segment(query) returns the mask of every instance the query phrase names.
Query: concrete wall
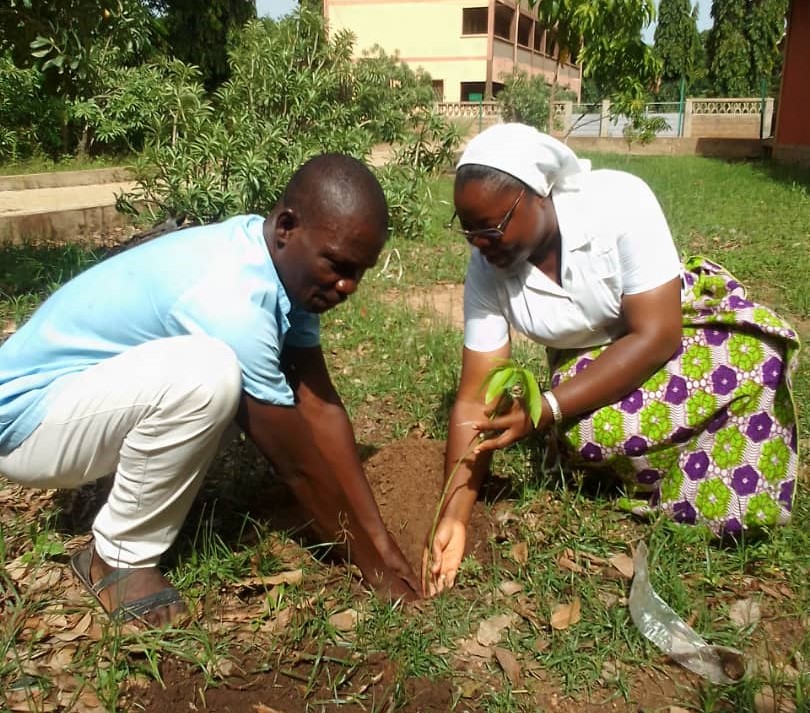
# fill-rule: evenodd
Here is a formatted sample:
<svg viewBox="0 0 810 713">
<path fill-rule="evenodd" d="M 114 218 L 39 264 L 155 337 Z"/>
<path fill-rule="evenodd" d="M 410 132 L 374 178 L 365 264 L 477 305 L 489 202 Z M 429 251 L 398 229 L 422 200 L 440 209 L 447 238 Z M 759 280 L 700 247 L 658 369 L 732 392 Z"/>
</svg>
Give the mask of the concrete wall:
<svg viewBox="0 0 810 713">
<path fill-rule="evenodd" d="M 633 143 L 629 145 L 624 139 L 614 138 L 569 137 L 567 144 L 576 152 L 592 152 L 617 153 L 635 155 L 694 155 L 727 159 L 764 158 L 768 153 L 766 142 L 758 139 L 718 138 L 658 138 L 647 144 Z"/>
<path fill-rule="evenodd" d="M 116 210 L 114 205 L 48 212 L 33 213 L 9 216 L 0 216 L 0 246 L 4 243 L 19 244 L 31 241 L 41 242 L 56 241 L 68 241 L 74 243 L 93 243 L 101 236 L 108 235 L 118 229 L 131 227 L 130 219 Z"/>
<path fill-rule="evenodd" d="M 743 138 L 760 139 L 760 115 L 712 114 L 692 115 L 691 122 L 690 137 L 723 138 Z"/>
</svg>

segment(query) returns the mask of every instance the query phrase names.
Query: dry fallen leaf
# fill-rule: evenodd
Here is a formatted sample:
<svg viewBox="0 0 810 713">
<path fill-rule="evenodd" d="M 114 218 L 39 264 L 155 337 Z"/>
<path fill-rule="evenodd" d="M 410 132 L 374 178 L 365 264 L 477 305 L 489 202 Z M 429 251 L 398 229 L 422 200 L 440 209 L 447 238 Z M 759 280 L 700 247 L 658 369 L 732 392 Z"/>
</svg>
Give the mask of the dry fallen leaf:
<svg viewBox="0 0 810 713">
<path fill-rule="evenodd" d="M 525 564 L 528 560 L 528 545 L 526 541 L 521 541 L 512 546 L 510 550 L 510 557 L 518 564 Z"/>
<path fill-rule="evenodd" d="M 516 614 L 500 614 L 489 618 L 480 622 L 476 636 L 477 641 L 484 646 L 491 646 L 499 642 L 502 636 L 502 632 L 515 624 L 518 618 Z"/>
<path fill-rule="evenodd" d="M 766 685 L 754 695 L 754 708 L 757 713 L 793 713 L 797 710 L 794 702 L 786 695 L 777 695 L 772 687 Z"/>
<path fill-rule="evenodd" d="M 466 699 L 479 698 L 485 690 L 485 686 L 481 682 L 471 679 L 467 679 L 462 682 L 459 688 L 459 693 L 462 699 Z"/>
<path fill-rule="evenodd" d="M 499 589 L 503 594 L 507 596 L 511 596 L 520 592 L 524 589 L 523 585 L 517 582 L 511 580 L 503 582 L 499 585 Z"/>
<path fill-rule="evenodd" d="M 761 611 L 758 602 L 751 598 L 735 601 L 729 609 L 729 617 L 732 622 L 740 628 L 745 628 L 752 625 L 756 625 L 761 620 Z"/>
<path fill-rule="evenodd" d="M 569 571 L 579 574 L 584 573 L 584 568 L 579 565 L 571 559 L 564 555 L 561 555 L 557 560 L 558 566 Z"/>
<path fill-rule="evenodd" d="M 260 576 L 245 578 L 235 583 L 235 587 L 245 589 L 264 588 L 268 588 L 282 584 L 291 584 L 296 585 L 301 583 L 303 579 L 303 569 L 296 569 L 269 576 Z"/>
<path fill-rule="evenodd" d="M 489 659 L 493 657 L 493 651 L 491 647 L 482 645 L 475 638 L 469 638 L 458 641 L 458 649 L 461 653 L 480 658 Z"/>
<path fill-rule="evenodd" d="M 534 649 L 535 653 L 541 653 L 547 649 L 550 645 L 550 641 L 546 637 L 542 636 L 537 636 L 535 640 Z"/>
<path fill-rule="evenodd" d="M 612 593 L 600 591 L 597 596 L 598 598 L 607 609 L 609 609 L 615 606 L 619 603 L 620 599 L 618 595 Z"/>
<path fill-rule="evenodd" d="M 633 559 L 627 555 L 622 553 L 613 556 L 609 559 L 609 563 L 627 579 L 632 579 L 634 574 Z"/>
<path fill-rule="evenodd" d="M 70 642 L 85 636 L 89 629 L 92 623 L 92 612 L 87 612 L 78 622 L 73 628 L 67 631 L 57 631 L 52 634 L 52 637 L 64 642 Z"/>
<path fill-rule="evenodd" d="M 591 563 L 597 565 L 604 565 L 608 564 L 608 560 L 604 558 L 589 553 L 587 552 L 581 551 L 577 554 Z"/>
<path fill-rule="evenodd" d="M 357 624 L 359 614 L 355 609 L 348 609 L 334 614 L 329 617 L 329 623 L 339 631 L 344 632 L 353 631 Z"/>
<path fill-rule="evenodd" d="M 619 678 L 619 667 L 616 662 L 610 661 L 603 661 L 600 675 L 600 679 L 605 683 L 615 683 Z"/>
<path fill-rule="evenodd" d="M 291 607 L 280 610 L 274 618 L 267 621 L 262 625 L 261 629 L 270 633 L 279 633 L 285 630 L 289 625 L 292 619 L 295 610 Z"/>
<path fill-rule="evenodd" d="M 256 703 L 252 707 L 256 713 L 282 713 L 278 709 L 271 707 L 265 705 L 261 703 Z"/>
<path fill-rule="evenodd" d="M 501 647 L 496 647 L 494 651 L 496 659 L 506 675 L 512 686 L 516 688 L 520 686 L 521 674 L 521 667 L 513 653 Z"/>
<path fill-rule="evenodd" d="M 555 606 L 552 612 L 550 623 L 553 628 L 559 630 L 564 630 L 580 621 L 581 615 L 581 605 L 580 600 L 577 596 L 572 602 Z"/>
</svg>

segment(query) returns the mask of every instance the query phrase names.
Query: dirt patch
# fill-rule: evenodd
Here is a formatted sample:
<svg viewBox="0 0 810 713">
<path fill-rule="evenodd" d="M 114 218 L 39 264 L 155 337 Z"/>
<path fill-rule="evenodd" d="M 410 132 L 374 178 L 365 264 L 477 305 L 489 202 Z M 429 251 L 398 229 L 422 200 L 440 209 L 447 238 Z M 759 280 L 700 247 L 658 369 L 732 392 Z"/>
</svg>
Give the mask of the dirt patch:
<svg viewBox="0 0 810 713">
<path fill-rule="evenodd" d="M 210 687 L 205 687 L 202 675 L 192 668 L 176 661 L 170 661 L 162 668 L 163 686 L 156 682 L 149 687 L 140 700 L 143 710 L 164 713 L 187 713 L 191 710 L 202 711 L 261 713 L 297 713 L 305 711 L 323 713 L 366 713 L 370 711 L 397 711 L 401 713 L 418 713 L 424 711 L 448 711 L 452 709 L 454 690 L 449 682 L 437 683 L 421 678 L 410 679 L 404 684 L 405 702 L 398 701 L 396 668 L 383 653 L 372 654 L 364 661 L 353 660 L 341 647 L 330 647 L 319 655 L 307 654 L 285 661 L 274 672 L 262 673 L 248 670 Z M 458 709 L 475 713 L 479 708 L 464 707 Z"/>
<path fill-rule="evenodd" d="M 366 474 L 376 498 L 384 521 L 408 560 L 418 573 L 424 546 L 431 528 L 436 505 L 443 490 L 445 443 L 412 436 L 404 440 L 390 444 L 373 455 L 364 465 Z M 475 508 L 468 533 L 467 552 L 483 563 L 487 561 L 488 554 L 487 544 L 496 527 L 480 501 Z"/>
<path fill-rule="evenodd" d="M 391 289 L 385 293 L 384 301 L 394 304 L 403 304 L 420 315 L 427 321 L 444 323 L 461 330 L 464 326 L 463 313 L 463 298 L 464 286 L 460 284 L 446 283 L 448 284 L 435 284 L 428 288 L 424 287 L 408 289 Z"/>
</svg>

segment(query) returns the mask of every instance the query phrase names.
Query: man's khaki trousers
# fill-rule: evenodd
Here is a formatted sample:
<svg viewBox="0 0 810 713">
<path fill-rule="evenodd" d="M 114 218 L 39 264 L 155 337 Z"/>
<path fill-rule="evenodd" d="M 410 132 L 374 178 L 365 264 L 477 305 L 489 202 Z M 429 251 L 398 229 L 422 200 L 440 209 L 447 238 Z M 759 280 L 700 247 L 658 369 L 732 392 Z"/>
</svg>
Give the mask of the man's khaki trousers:
<svg viewBox="0 0 810 713">
<path fill-rule="evenodd" d="M 225 343 L 200 334 L 149 341 L 79 372 L 62 378 L 48 398 L 47 414 L 38 428 L 16 449 L 0 459 L 0 473 L 16 483 L 43 488 L 75 488 L 114 472 L 114 482 L 108 498 L 92 525 L 98 552 L 109 565 L 120 567 L 152 567 L 174 541 L 217 449 L 224 431 L 233 421 L 241 393 L 241 371 L 235 354 Z"/>
</svg>

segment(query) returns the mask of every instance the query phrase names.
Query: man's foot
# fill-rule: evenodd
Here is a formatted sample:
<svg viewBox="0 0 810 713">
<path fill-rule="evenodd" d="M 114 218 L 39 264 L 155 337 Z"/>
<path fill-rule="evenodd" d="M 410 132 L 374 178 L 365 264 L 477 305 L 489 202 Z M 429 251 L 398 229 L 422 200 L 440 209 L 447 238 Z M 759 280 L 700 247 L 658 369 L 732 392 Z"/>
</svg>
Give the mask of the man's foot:
<svg viewBox="0 0 810 713">
<path fill-rule="evenodd" d="M 138 621 L 154 628 L 178 625 L 188 616 L 188 610 L 179 593 L 163 576 L 157 567 L 137 568 L 115 568 L 103 561 L 92 545 L 72 557 L 71 567 L 84 586 L 97 600 L 113 621 L 120 623 Z"/>
</svg>

